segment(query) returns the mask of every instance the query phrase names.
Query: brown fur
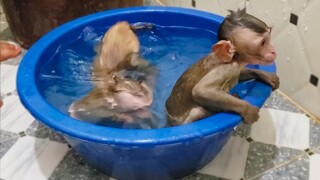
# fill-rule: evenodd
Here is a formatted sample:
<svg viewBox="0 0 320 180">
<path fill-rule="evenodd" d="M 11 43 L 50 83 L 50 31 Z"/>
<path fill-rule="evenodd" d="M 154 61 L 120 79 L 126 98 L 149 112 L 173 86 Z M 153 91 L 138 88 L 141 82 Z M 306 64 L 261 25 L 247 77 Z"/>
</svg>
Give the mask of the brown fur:
<svg viewBox="0 0 320 180">
<path fill-rule="evenodd" d="M 230 15 L 226 17 L 219 29 L 218 34 L 219 41 L 212 47 L 213 52 L 210 53 L 204 58 L 193 65 L 183 73 L 176 83 L 169 97 L 166 102 L 166 106 L 169 124 L 174 125 L 189 123 L 209 116 L 215 113 L 225 111 L 239 113 L 243 118 L 245 123 L 252 123 L 258 120 L 259 116 L 259 109 L 249 104 L 249 103 L 229 94 L 229 90 L 235 86 L 240 81 L 252 79 L 257 79 L 270 85 L 274 89 L 279 88 L 279 79 L 276 75 L 257 70 L 252 70 L 244 68 L 248 64 L 259 64 L 263 65 L 273 63 L 276 54 L 270 42 L 270 37 L 271 29 L 262 21 L 246 13 L 245 10 L 230 11 Z"/>
<path fill-rule="evenodd" d="M 84 120 L 110 118 L 121 121 L 132 122 L 136 117 L 141 118 L 149 118 L 148 108 L 151 104 L 153 100 L 153 83 L 155 76 L 155 70 L 149 63 L 139 56 L 140 45 L 137 37 L 133 31 L 134 27 L 132 27 L 126 22 L 118 22 L 109 29 L 105 34 L 103 38 L 101 48 L 93 64 L 93 75 L 92 79 L 95 84 L 93 90 L 80 100 L 75 102 L 70 106 L 69 111 L 71 116 L 78 119 Z M 139 80 L 128 77 L 128 70 L 137 71 L 145 75 L 145 79 Z M 143 27 L 137 27 L 138 29 Z"/>
</svg>

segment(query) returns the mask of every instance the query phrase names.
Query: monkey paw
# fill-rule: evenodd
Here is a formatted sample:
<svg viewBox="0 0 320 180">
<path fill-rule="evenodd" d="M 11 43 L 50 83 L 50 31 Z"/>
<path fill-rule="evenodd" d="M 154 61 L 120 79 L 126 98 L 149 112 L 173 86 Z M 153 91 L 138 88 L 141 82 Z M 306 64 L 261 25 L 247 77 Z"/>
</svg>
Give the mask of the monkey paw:
<svg viewBox="0 0 320 180">
<path fill-rule="evenodd" d="M 276 74 L 268 73 L 263 73 L 263 76 L 262 74 L 261 78 L 263 81 L 271 86 L 273 91 L 279 88 L 280 83 L 280 79 L 279 78 Z"/>
<path fill-rule="evenodd" d="M 254 106 L 248 105 L 246 108 L 246 109 L 241 115 L 243 118 L 245 124 L 251 124 L 257 121 L 258 121 L 259 117 L 259 108 L 258 108 Z"/>
<path fill-rule="evenodd" d="M 278 89 L 280 84 L 280 80 L 278 76 L 274 74 L 271 74 L 269 80 L 269 82 L 270 86 L 271 84 L 272 90 L 274 90 Z"/>
</svg>

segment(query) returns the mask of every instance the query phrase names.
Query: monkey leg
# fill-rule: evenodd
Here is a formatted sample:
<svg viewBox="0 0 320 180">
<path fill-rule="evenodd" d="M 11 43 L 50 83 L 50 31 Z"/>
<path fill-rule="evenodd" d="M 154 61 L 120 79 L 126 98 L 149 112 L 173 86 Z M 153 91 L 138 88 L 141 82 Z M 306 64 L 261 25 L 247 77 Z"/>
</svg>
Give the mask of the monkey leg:
<svg viewBox="0 0 320 180">
<path fill-rule="evenodd" d="M 184 121 L 183 124 L 187 124 L 204 118 L 209 116 L 213 113 L 210 112 L 204 108 L 200 106 L 194 108 L 192 108 L 187 117 Z"/>
</svg>

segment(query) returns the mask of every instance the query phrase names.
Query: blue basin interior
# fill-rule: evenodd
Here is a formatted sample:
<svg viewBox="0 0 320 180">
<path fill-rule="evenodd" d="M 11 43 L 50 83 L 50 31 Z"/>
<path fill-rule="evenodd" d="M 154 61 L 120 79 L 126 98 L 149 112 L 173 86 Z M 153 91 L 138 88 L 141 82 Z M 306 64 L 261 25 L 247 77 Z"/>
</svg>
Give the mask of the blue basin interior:
<svg viewBox="0 0 320 180">
<path fill-rule="evenodd" d="M 121 179 L 166 179 L 184 176 L 189 174 L 204 166 L 218 153 L 229 138 L 235 126 L 242 122 L 241 116 L 231 113 L 220 113 L 202 120 L 186 125 L 149 130 L 135 129 L 122 129 L 100 126 L 73 119 L 58 110 L 49 104 L 42 95 L 38 87 L 37 77 L 41 68 L 52 56 L 60 45 L 76 38 L 86 26 L 99 27 L 103 25 L 110 26 L 119 21 L 125 20 L 131 23 L 140 22 L 149 22 L 163 26 L 180 26 L 206 29 L 216 32 L 224 17 L 209 13 L 190 9 L 167 7 L 135 7 L 114 10 L 97 13 L 74 20 L 59 27 L 50 32 L 33 45 L 23 59 L 19 67 L 17 78 L 17 89 L 21 102 L 35 118 L 64 136 L 68 142 L 82 157 L 92 165 L 108 175 Z M 241 98 L 260 108 L 271 93 L 271 89 L 268 85 L 255 81 L 238 84 L 232 92 L 247 91 Z M 268 66 L 261 66 L 255 65 L 249 67 L 275 73 L 276 69 L 275 64 Z"/>
</svg>

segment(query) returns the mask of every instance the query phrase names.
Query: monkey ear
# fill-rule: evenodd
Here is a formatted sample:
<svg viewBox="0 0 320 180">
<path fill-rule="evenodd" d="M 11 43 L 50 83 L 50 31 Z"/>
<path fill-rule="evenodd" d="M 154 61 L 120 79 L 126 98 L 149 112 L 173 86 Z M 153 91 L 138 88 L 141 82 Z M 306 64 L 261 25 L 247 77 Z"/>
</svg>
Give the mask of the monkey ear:
<svg viewBox="0 0 320 180">
<path fill-rule="evenodd" d="M 244 9 L 240 9 L 238 10 L 242 13 L 240 14 L 245 14 L 246 12 L 246 7 L 242 8 Z"/>
<path fill-rule="evenodd" d="M 212 50 L 219 59 L 226 63 L 229 62 L 231 62 L 235 52 L 235 50 L 233 45 L 230 41 L 222 40 L 216 43 L 216 44 L 212 46 Z"/>
</svg>

